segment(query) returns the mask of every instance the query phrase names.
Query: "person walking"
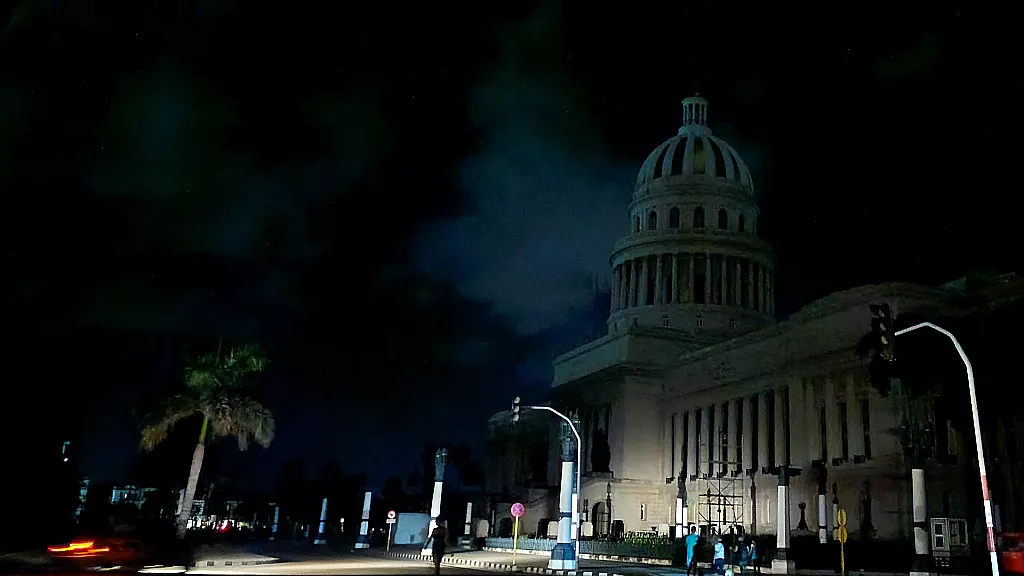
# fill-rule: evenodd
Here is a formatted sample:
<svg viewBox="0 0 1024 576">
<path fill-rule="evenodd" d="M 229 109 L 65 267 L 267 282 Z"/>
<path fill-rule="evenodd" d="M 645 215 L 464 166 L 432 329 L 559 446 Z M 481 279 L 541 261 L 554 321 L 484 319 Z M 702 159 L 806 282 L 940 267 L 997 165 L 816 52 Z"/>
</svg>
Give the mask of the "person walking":
<svg viewBox="0 0 1024 576">
<path fill-rule="evenodd" d="M 696 532 L 697 532 L 696 526 L 691 526 L 689 535 L 687 535 L 685 539 L 687 572 L 688 576 L 694 576 L 698 574 L 695 550 L 699 542 L 699 537 Z"/>
<path fill-rule="evenodd" d="M 756 574 L 760 574 L 760 567 L 756 543 L 752 536 L 750 544 L 750 562 L 751 566 Z"/>
<path fill-rule="evenodd" d="M 440 572 L 440 565 L 446 549 L 447 543 L 448 533 L 444 522 L 439 519 L 436 526 L 431 533 L 431 545 L 435 576 L 439 576 Z"/>
<path fill-rule="evenodd" d="M 713 569 L 717 574 L 724 574 L 725 570 L 725 545 L 720 535 L 715 540 L 714 546 Z"/>
</svg>

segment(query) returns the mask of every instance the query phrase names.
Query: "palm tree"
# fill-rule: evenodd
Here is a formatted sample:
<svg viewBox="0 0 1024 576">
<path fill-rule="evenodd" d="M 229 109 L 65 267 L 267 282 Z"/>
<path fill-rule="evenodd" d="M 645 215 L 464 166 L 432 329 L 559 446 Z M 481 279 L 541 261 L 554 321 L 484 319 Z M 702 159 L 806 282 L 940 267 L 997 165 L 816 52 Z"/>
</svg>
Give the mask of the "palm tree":
<svg viewBox="0 0 1024 576">
<path fill-rule="evenodd" d="M 246 376 L 262 371 L 269 361 L 255 344 L 233 348 L 223 356 L 219 345 L 217 353 L 203 355 L 184 370 L 185 393 L 168 398 L 160 407 L 149 416 L 141 430 L 141 448 L 150 452 L 166 438 L 177 423 L 194 416 L 202 415 L 202 423 L 177 521 L 178 538 L 184 538 L 203 461 L 206 439 L 232 436 L 237 439 L 240 450 L 246 450 L 251 440 L 264 447 L 268 447 L 274 436 L 274 419 L 270 411 L 243 392 Z"/>
</svg>

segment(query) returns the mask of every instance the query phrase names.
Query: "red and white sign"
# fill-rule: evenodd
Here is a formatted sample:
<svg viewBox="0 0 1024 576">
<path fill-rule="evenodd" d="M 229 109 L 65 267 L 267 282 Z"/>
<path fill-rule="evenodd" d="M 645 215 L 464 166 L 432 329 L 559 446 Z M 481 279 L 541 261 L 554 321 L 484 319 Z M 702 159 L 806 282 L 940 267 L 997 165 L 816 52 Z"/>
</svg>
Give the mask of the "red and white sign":
<svg viewBox="0 0 1024 576">
<path fill-rule="evenodd" d="M 397 515 L 395 511 L 394 510 L 390 510 L 389 512 L 388 510 L 387 517 L 389 519 L 395 519 Z"/>
<path fill-rule="evenodd" d="M 525 508 L 523 504 L 517 502 L 512 505 L 511 509 L 511 513 L 514 517 L 519 518 L 525 515 Z"/>
</svg>

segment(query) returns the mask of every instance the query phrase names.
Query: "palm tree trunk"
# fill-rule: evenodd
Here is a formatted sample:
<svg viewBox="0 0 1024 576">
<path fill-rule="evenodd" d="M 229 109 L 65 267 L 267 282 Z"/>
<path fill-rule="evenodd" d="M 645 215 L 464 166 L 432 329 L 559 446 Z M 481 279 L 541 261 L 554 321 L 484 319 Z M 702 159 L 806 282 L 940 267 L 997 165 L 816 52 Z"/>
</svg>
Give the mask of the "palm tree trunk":
<svg viewBox="0 0 1024 576">
<path fill-rule="evenodd" d="M 190 472 L 182 501 L 177 520 L 177 537 L 180 539 L 184 538 L 188 527 L 188 522 L 191 516 L 192 507 L 205 452 L 205 441 L 208 425 L 208 420 L 205 416 L 203 423 L 198 443 L 195 449 L 191 464 Z"/>
</svg>

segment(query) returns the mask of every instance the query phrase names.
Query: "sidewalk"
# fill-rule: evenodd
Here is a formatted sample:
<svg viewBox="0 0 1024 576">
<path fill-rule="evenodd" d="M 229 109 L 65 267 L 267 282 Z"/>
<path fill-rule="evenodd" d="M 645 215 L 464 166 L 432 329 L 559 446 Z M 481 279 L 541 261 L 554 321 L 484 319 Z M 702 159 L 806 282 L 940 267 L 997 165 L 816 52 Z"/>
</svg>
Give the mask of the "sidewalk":
<svg viewBox="0 0 1024 576">
<path fill-rule="evenodd" d="M 670 567 L 651 565 L 629 565 L 604 561 L 581 559 L 576 570 L 555 570 L 547 568 L 549 558 L 549 554 L 537 554 L 521 553 L 516 555 L 514 567 L 512 554 L 502 552 L 455 550 L 447 553 L 441 561 L 445 564 L 458 565 L 484 569 L 508 572 L 518 572 L 556 576 L 659 576 L 663 574 L 684 574 L 685 571 L 673 572 Z M 402 547 L 382 554 L 405 559 L 421 559 L 425 562 L 430 562 L 430 556 L 421 556 L 419 548 Z"/>
</svg>

